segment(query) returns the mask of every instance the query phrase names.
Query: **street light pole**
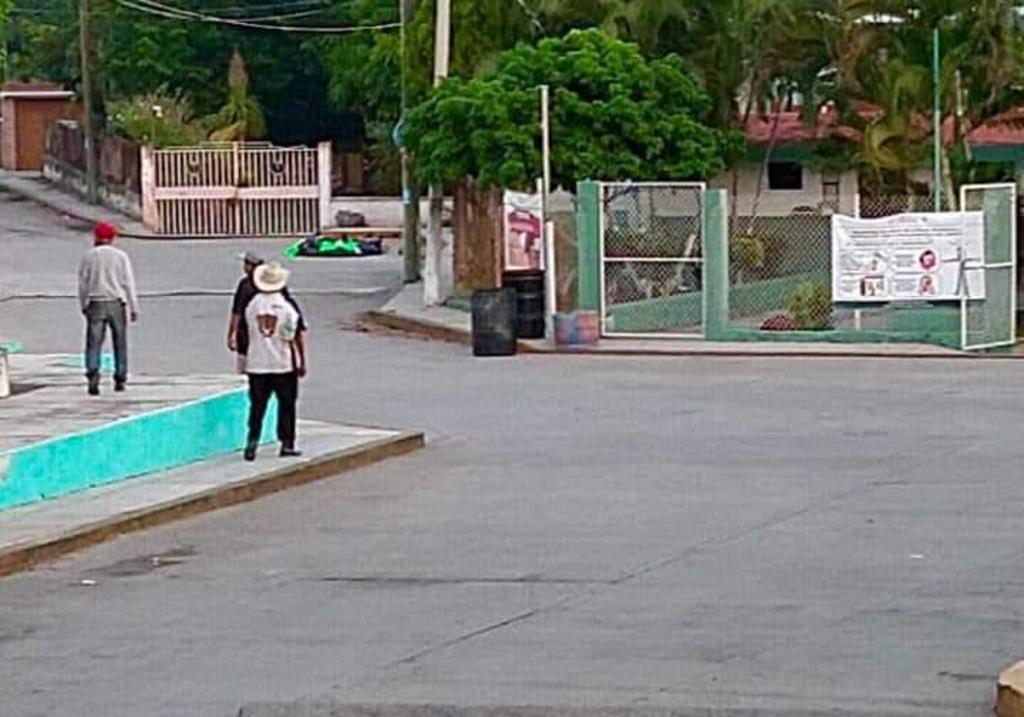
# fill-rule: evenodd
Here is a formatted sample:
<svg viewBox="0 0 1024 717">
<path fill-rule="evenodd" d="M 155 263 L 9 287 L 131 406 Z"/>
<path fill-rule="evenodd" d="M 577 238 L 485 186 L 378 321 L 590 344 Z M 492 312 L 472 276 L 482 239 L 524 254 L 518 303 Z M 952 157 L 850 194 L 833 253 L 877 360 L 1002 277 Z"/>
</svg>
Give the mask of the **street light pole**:
<svg viewBox="0 0 1024 717">
<path fill-rule="evenodd" d="M 92 70 L 91 0 L 79 0 L 80 46 L 81 68 L 81 81 L 83 108 L 83 128 L 86 171 L 87 201 L 91 204 L 98 204 L 98 190 L 94 117 Z"/>
<path fill-rule="evenodd" d="M 95 120 L 94 94 L 92 72 L 92 59 L 93 53 L 91 27 L 91 7 L 90 0 L 79 0 L 81 83 L 83 110 L 83 127 L 87 200 L 91 204 L 98 204 L 98 189 Z"/>
<path fill-rule="evenodd" d="M 404 282 L 411 283 L 418 281 L 420 277 L 419 225 L 419 192 L 412 174 L 412 162 L 404 142 L 400 142 L 403 216 L 403 234 Z M 409 95 L 407 75 L 409 58 L 407 46 L 408 26 L 414 16 L 415 0 L 400 0 L 401 22 L 401 50 L 400 54 L 401 98 L 401 121 L 403 122 L 408 109 Z"/>
<path fill-rule="evenodd" d="M 424 304 L 435 305 L 442 303 L 446 297 L 445 274 L 443 263 L 443 208 L 444 202 L 443 185 L 436 183 L 430 186 L 429 191 L 430 202 L 425 266 L 424 267 Z M 451 33 L 451 0 L 437 0 L 435 26 L 434 71 L 434 86 L 438 87 L 448 74 L 449 68 Z"/>
<path fill-rule="evenodd" d="M 942 158 L 941 77 L 940 32 L 937 24 L 933 31 L 933 58 L 934 126 L 933 130 L 934 138 L 933 175 L 933 199 L 935 212 L 942 211 Z"/>
</svg>

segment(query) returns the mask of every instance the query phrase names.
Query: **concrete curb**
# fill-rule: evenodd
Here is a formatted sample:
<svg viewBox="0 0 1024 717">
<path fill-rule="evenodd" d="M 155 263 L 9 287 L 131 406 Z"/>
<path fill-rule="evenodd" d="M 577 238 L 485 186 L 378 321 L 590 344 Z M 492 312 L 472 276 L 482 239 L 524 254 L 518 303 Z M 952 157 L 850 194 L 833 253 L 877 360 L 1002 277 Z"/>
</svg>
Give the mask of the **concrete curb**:
<svg viewBox="0 0 1024 717">
<path fill-rule="evenodd" d="M 807 348 L 786 351 L 775 349 L 757 351 L 753 350 L 702 348 L 684 350 L 651 351 L 625 348 L 561 347 L 542 345 L 535 341 L 520 341 L 518 351 L 525 354 L 562 355 L 581 355 L 598 357 L 675 358 L 792 358 L 847 359 L 946 360 L 991 360 L 1014 361 L 1024 359 L 1024 355 L 1006 354 L 975 354 L 950 350 L 949 353 L 925 353 L 906 350 L 885 351 L 819 350 Z M 428 339 L 470 344 L 472 340 L 470 331 L 427 320 L 385 311 L 371 311 L 364 315 L 370 323 L 386 328 L 405 332 Z M 752 343 L 751 346 L 765 346 L 766 343 Z"/>
<path fill-rule="evenodd" d="M 427 320 L 413 318 L 386 311 L 370 311 L 364 315 L 367 321 L 372 324 L 384 328 L 412 334 L 427 339 L 472 345 L 472 335 L 470 331 Z M 554 351 L 543 349 L 530 342 L 519 340 L 517 349 L 520 353 L 535 354 L 554 353 Z"/>
<path fill-rule="evenodd" d="M 26 570 L 46 561 L 104 542 L 121 535 L 142 530 L 257 499 L 275 493 L 416 451 L 426 446 L 423 433 L 403 433 L 396 436 L 378 440 L 368 444 L 335 452 L 318 458 L 190 495 L 127 512 L 105 520 L 60 530 L 45 538 L 26 543 L 0 548 L 0 577 Z"/>
<path fill-rule="evenodd" d="M 627 706 L 623 707 L 605 706 L 461 706 L 442 704 L 349 704 L 340 701 L 330 702 L 255 703 L 242 706 L 235 717 L 877 717 L 885 713 L 880 711 L 836 708 L 806 709 L 777 709 L 756 707 L 744 708 Z"/>
</svg>

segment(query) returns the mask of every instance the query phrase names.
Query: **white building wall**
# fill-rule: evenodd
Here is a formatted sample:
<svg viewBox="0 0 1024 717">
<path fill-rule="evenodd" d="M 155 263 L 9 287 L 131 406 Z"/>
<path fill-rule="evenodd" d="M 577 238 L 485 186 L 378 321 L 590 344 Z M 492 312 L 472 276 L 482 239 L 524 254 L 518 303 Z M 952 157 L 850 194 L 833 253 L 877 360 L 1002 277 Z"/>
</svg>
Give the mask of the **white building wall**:
<svg viewBox="0 0 1024 717">
<path fill-rule="evenodd" d="M 822 173 L 803 167 L 803 187 L 799 190 L 770 190 L 766 168 L 762 178 L 760 199 L 756 202 L 758 216 L 787 216 L 799 209 L 803 211 L 810 209 L 830 214 L 832 209 L 823 207 L 826 199 Z M 758 175 L 761 170 L 761 163 L 741 165 L 738 169 L 737 215 L 746 216 L 752 215 L 758 191 Z M 855 212 L 858 189 L 857 173 L 853 170 L 839 174 L 839 213 L 851 214 Z M 732 172 L 721 175 L 711 181 L 710 186 L 728 190 L 732 202 Z"/>
</svg>

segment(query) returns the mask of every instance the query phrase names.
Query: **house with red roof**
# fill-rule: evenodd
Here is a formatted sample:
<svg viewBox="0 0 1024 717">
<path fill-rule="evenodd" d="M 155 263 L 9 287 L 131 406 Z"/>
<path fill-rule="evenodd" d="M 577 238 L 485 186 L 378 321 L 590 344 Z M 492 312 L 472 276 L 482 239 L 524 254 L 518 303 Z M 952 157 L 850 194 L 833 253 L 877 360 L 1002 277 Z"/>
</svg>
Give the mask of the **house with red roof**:
<svg viewBox="0 0 1024 717">
<path fill-rule="evenodd" d="M 814 122 L 808 122 L 801 109 L 752 115 L 743 129 L 748 145 L 748 156 L 735 172 L 726 173 L 711 182 L 712 186 L 732 191 L 735 183 L 736 213 L 741 216 L 786 216 L 794 214 L 852 214 L 857 212 L 859 187 L 858 172 L 853 168 L 835 169 L 822 167 L 822 162 L 816 160 L 815 149 L 825 142 L 859 143 L 863 139 L 859 130 L 842 124 L 834 108 L 824 108 Z M 1003 113 L 968 131 L 967 144 L 975 161 L 1003 164 L 1010 176 L 1024 175 L 1024 105 Z M 932 167 L 924 164 L 914 180 L 929 187 L 932 180 Z M 926 141 L 932 129 L 926 117 L 915 123 L 915 131 Z M 948 119 L 943 128 L 943 140 L 947 146 L 955 141 L 952 121 Z M 858 113 L 866 120 L 879 113 L 878 108 L 864 107 Z"/>
</svg>

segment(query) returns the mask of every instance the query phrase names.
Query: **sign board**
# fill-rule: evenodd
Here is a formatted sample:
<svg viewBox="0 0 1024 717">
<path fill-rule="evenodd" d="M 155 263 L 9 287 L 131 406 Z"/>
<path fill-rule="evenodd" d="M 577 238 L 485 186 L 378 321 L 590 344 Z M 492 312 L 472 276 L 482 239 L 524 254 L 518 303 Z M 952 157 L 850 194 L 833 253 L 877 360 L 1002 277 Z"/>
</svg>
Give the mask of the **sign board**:
<svg viewBox="0 0 1024 717">
<path fill-rule="evenodd" d="M 543 234 L 542 200 L 540 194 L 530 194 L 506 191 L 503 200 L 503 222 L 505 269 L 510 271 L 525 270 L 541 270 L 545 268 L 543 254 L 544 247 Z"/>
<path fill-rule="evenodd" d="M 876 219 L 861 219 L 837 215 L 832 218 L 833 301 L 843 303 L 909 301 L 935 301 L 985 298 L 984 216 L 982 212 L 944 213 L 911 213 Z"/>
</svg>

